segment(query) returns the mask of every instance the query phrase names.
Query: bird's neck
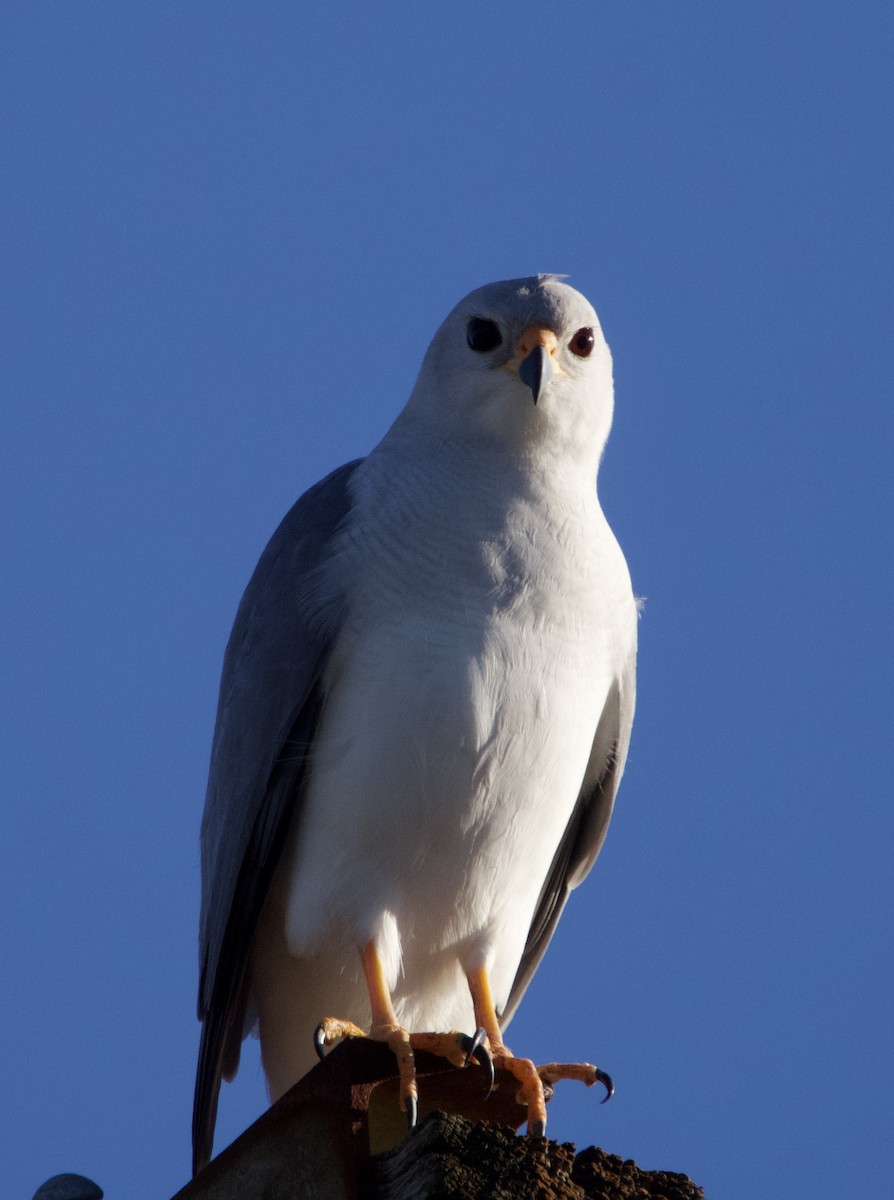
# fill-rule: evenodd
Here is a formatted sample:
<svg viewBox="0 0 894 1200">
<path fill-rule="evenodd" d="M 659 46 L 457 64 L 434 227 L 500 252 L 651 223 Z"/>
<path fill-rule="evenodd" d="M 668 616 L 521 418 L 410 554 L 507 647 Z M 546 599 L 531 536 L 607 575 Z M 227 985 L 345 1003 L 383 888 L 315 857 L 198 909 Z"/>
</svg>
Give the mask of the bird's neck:
<svg viewBox="0 0 894 1200">
<path fill-rule="evenodd" d="M 566 505 L 576 508 L 582 503 L 589 508 L 595 497 L 598 460 L 585 453 L 575 456 L 559 452 L 547 444 L 516 444 L 476 437 L 450 438 L 396 425 L 370 455 L 367 461 L 371 476 L 379 476 L 389 486 L 397 480 L 420 501 L 427 496 L 467 507 L 477 499 L 481 504 L 496 504 L 503 510 L 514 501 L 551 506 Z"/>
</svg>

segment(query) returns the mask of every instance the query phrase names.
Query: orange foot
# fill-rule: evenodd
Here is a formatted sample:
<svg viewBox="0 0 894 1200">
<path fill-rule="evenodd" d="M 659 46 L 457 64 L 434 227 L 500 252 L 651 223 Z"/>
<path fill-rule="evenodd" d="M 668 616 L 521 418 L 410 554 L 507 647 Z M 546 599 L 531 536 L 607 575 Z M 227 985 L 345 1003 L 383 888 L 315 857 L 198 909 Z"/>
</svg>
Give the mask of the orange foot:
<svg viewBox="0 0 894 1200">
<path fill-rule="evenodd" d="M 414 1051 L 420 1050 L 442 1057 L 458 1068 L 468 1066 L 473 1057 L 489 1071 L 488 1096 L 493 1086 L 494 1078 L 493 1060 L 485 1044 L 486 1037 L 483 1029 L 478 1030 L 474 1038 L 457 1031 L 445 1033 L 410 1033 L 395 1021 L 382 1021 L 374 1024 L 368 1035 L 353 1022 L 325 1017 L 315 1029 L 314 1042 L 321 1061 L 325 1056 L 325 1047 L 344 1037 L 368 1037 L 387 1044 L 396 1058 L 400 1076 L 400 1107 L 407 1113 L 409 1127 L 415 1126 L 418 1114 L 418 1091 L 416 1077 Z"/>
<path fill-rule="evenodd" d="M 414 1050 L 424 1050 L 442 1057 L 457 1066 L 467 1066 L 473 1057 L 488 1069 L 490 1080 L 489 1093 L 493 1085 L 495 1064 L 511 1073 L 519 1084 L 518 1100 L 527 1108 L 528 1134 L 534 1136 L 544 1136 L 546 1127 L 546 1089 L 559 1079 L 576 1079 L 590 1086 L 600 1081 L 607 1090 L 606 1101 L 613 1094 L 614 1086 L 608 1074 L 592 1065 L 551 1063 L 538 1067 L 529 1059 L 515 1058 L 505 1046 L 493 1001 L 487 969 L 483 964 L 466 973 L 478 1028 L 474 1039 L 455 1031 L 448 1033 L 411 1033 L 398 1022 L 376 944 L 371 941 L 359 949 L 368 991 L 372 1021 L 369 1035 L 353 1022 L 326 1017 L 316 1029 L 314 1039 L 318 1054 L 323 1059 L 326 1046 L 343 1037 L 369 1036 L 387 1044 L 396 1057 L 400 1078 L 400 1107 L 407 1115 L 411 1127 L 417 1122 L 418 1096 Z"/>
<path fill-rule="evenodd" d="M 517 1058 L 503 1044 L 491 1045 L 494 1067 L 509 1071 L 520 1084 L 517 1096 L 518 1102 L 527 1108 L 527 1131 L 530 1136 L 545 1137 L 547 1087 L 552 1095 L 551 1085 L 561 1079 L 577 1079 L 589 1087 L 600 1081 L 605 1087 L 607 1093 L 602 1102 L 607 1101 L 615 1091 L 610 1075 L 591 1064 L 570 1064 L 551 1063 L 537 1067 L 531 1059 Z"/>
<path fill-rule="evenodd" d="M 486 1031 L 495 1066 L 510 1072 L 519 1083 L 518 1101 L 528 1108 L 527 1132 L 531 1136 L 544 1137 L 546 1128 L 546 1090 L 559 1079 L 576 1079 L 590 1086 L 599 1081 L 606 1087 L 605 1103 L 614 1092 L 613 1082 L 607 1073 L 589 1064 L 568 1064 L 552 1063 L 538 1067 L 529 1059 L 516 1058 L 503 1044 L 501 1031 L 493 1001 L 488 973 L 484 966 L 479 966 L 468 973 L 467 978 L 473 1001 L 476 1020 Z"/>
</svg>

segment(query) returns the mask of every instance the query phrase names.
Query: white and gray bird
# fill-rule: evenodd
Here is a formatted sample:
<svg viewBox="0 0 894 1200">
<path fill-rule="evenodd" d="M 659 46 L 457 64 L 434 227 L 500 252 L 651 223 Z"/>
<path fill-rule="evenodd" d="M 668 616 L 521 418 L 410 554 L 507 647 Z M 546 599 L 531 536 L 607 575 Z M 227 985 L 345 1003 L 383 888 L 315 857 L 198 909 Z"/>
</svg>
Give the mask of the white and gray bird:
<svg viewBox="0 0 894 1200">
<path fill-rule="evenodd" d="M 195 1170 L 210 1157 L 221 1077 L 235 1074 L 243 1036 L 257 1025 L 271 1098 L 282 1096 L 315 1062 L 314 1043 L 364 1031 L 389 1042 L 399 1058 L 404 1106 L 414 1107 L 413 1047 L 425 1046 L 463 1062 L 454 1031 L 484 1030 L 495 1062 L 515 1072 L 529 1105 L 529 1128 L 543 1132 L 543 1078 L 608 1079 L 587 1063 L 541 1068 L 511 1056 L 501 1037 L 547 947 L 570 891 L 586 877 L 602 845 L 626 757 L 634 708 L 637 613 L 628 568 L 597 499 L 596 476 L 614 411 L 611 357 L 588 300 L 554 275 L 486 285 L 465 298 L 444 321 L 429 348 L 407 406 L 370 456 L 338 469 L 300 498 L 269 542 L 241 602 L 225 657 L 202 833 L 201 1038 L 193 1127 Z M 447 1031 L 445 1039 L 426 1039 L 419 1031 Z"/>
</svg>

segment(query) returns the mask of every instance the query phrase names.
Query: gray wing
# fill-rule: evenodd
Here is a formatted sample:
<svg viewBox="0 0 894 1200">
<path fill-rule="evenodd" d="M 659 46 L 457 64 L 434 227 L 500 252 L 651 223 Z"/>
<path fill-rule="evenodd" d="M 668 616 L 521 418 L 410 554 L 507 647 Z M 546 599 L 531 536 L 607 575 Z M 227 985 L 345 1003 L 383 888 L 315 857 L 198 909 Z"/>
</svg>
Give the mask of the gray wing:
<svg viewBox="0 0 894 1200">
<path fill-rule="evenodd" d="M 322 612 L 320 599 L 311 600 L 313 581 L 351 507 L 348 484 L 358 461 L 342 466 L 302 496 L 287 514 L 262 555 L 241 602 L 225 654 L 202 830 L 202 894 L 198 1015 L 203 1024 L 197 1072 L 193 1120 L 193 1170 L 198 1172 L 210 1158 L 221 1078 L 233 1076 L 238 1066 L 248 995 L 248 954 L 290 818 L 301 798 L 308 758 L 321 707 L 321 676 L 342 617 L 343 597 L 331 596 Z"/>
<path fill-rule="evenodd" d="M 571 891 L 581 883 L 594 864 L 605 837 L 627 756 L 635 704 L 635 649 L 608 697 L 598 725 L 582 787 L 573 813 L 552 863 L 529 931 L 524 952 L 505 1008 L 499 1016 L 503 1027 L 510 1021 L 547 948 Z"/>
</svg>

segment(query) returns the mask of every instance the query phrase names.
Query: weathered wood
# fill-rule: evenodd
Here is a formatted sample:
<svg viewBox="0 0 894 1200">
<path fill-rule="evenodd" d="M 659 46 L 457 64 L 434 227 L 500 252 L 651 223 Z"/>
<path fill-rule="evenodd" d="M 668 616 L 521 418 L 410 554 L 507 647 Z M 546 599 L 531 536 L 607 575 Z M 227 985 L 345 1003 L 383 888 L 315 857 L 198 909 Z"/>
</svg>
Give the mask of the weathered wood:
<svg viewBox="0 0 894 1200">
<path fill-rule="evenodd" d="M 664 1171 L 644 1171 L 632 1160 L 623 1160 L 618 1156 L 609 1154 L 596 1147 L 591 1147 L 580 1152 L 575 1158 L 572 1174 L 573 1181 L 581 1187 L 587 1200 L 704 1200 L 703 1190 L 684 1174 Z"/>
<path fill-rule="evenodd" d="M 174 1198 L 178 1200 L 311 1200 L 364 1200 L 369 1195 L 371 1155 L 398 1145 L 408 1130 L 398 1102 L 398 1075 L 394 1056 L 383 1043 L 358 1039 L 343 1042 L 299 1082 Z M 461 1113 L 475 1121 L 487 1120 L 518 1127 L 526 1118 L 526 1110 L 516 1102 L 517 1082 L 507 1073 L 500 1071 L 493 1092 L 486 1098 L 486 1071 L 475 1063 L 464 1069 L 454 1068 L 438 1057 L 419 1052 L 416 1056 L 420 1118 L 436 1108 Z"/>
<path fill-rule="evenodd" d="M 703 1192 L 685 1176 L 673 1173 L 643 1171 L 633 1162 L 592 1147 L 575 1156 L 574 1145 L 518 1136 L 512 1129 L 475 1124 L 460 1116 L 433 1113 L 396 1148 L 373 1159 L 373 1187 L 370 1195 L 376 1200 L 660 1200 L 704 1200 Z"/>
<path fill-rule="evenodd" d="M 517 1083 L 507 1072 L 498 1072 L 494 1092 L 485 1100 L 485 1071 L 476 1065 L 459 1070 L 430 1055 L 417 1054 L 421 1124 L 409 1134 L 398 1104 L 396 1064 L 392 1053 L 379 1043 L 358 1040 L 341 1044 L 177 1195 L 174 1200 L 643 1200 L 700 1200 L 703 1193 L 684 1176 L 639 1170 L 635 1164 L 591 1147 L 576 1157 L 572 1145 L 516 1136 L 527 1112 L 516 1101 Z"/>
<path fill-rule="evenodd" d="M 377 1157 L 373 1164 L 374 1187 L 371 1194 L 377 1200 L 543 1200 L 582 1200 L 584 1193 L 570 1181 L 574 1150 L 540 1138 L 520 1137 L 511 1129 L 475 1125 L 460 1117 L 435 1112 L 395 1149 Z"/>
</svg>

